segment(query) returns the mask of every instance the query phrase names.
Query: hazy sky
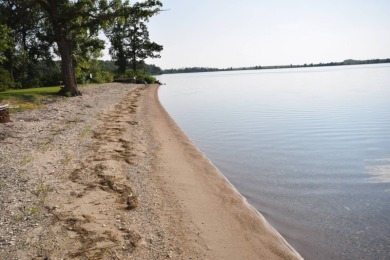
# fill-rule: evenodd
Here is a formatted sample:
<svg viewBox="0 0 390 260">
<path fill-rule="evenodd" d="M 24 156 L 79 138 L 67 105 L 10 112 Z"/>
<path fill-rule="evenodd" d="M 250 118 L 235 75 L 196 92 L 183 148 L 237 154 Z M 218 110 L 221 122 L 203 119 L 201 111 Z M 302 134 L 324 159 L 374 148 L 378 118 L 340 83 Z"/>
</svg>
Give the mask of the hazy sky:
<svg viewBox="0 0 390 260">
<path fill-rule="evenodd" d="M 152 18 L 149 24 L 150 39 L 164 46 L 161 59 L 146 60 L 150 63 L 155 64 L 165 69 L 197 66 L 227 68 L 245 66 L 295 64 L 341 61 L 352 58 L 357 59 L 390 58 L 390 0 L 227 0 L 162 0 L 165 11 Z"/>
</svg>

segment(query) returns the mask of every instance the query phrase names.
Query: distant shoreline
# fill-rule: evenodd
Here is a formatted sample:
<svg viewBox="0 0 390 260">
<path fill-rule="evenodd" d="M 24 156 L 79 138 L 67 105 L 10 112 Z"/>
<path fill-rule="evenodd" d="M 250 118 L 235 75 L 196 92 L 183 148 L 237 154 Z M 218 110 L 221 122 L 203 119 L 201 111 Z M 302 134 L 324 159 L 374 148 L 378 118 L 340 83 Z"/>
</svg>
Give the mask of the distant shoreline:
<svg viewBox="0 0 390 260">
<path fill-rule="evenodd" d="M 169 74 L 186 73 L 207 72 L 230 71 L 253 70 L 264 70 L 275 69 L 298 68 L 322 67 L 337 66 L 361 65 L 375 64 L 379 64 L 390 63 L 390 58 L 385 59 L 380 59 L 360 60 L 348 59 L 341 62 L 320 63 L 314 64 L 315 63 L 306 64 L 308 63 L 303 64 L 277 65 L 267 66 L 263 66 L 257 65 L 259 66 L 243 67 L 233 67 L 220 69 L 220 68 L 197 67 L 193 67 L 174 69 L 167 69 L 163 70 L 161 74 Z"/>
</svg>

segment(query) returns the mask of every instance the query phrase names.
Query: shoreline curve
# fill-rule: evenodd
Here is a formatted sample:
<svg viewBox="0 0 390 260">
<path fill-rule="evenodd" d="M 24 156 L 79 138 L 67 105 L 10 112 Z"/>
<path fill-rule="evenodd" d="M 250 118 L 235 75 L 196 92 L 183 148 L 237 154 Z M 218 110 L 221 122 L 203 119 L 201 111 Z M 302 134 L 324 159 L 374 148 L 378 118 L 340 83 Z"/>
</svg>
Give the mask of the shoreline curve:
<svg viewBox="0 0 390 260">
<path fill-rule="evenodd" d="M 5 200 L 0 201 L 2 211 L 0 235 L 0 259 L 7 259 L 168 259 L 303 259 L 300 255 L 254 210 L 217 169 L 192 143 L 169 116 L 158 100 L 158 85 L 108 84 L 85 86 L 82 97 L 67 99 L 57 99 L 42 108 L 13 114 L 13 121 L 5 125 L 1 124 L 2 183 L 0 193 Z"/>
<path fill-rule="evenodd" d="M 210 250 L 206 258 L 231 259 L 238 257 L 249 259 L 267 258 L 272 259 L 303 259 L 299 254 L 280 234 L 273 226 L 269 224 L 262 214 L 255 209 L 246 199 L 229 181 L 223 174 L 199 149 L 176 123 L 162 105 L 158 96 L 158 86 L 153 86 L 148 98 L 154 103 L 155 111 L 153 111 L 154 116 L 151 122 L 153 133 L 160 145 L 158 164 L 159 175 L 163 179 L 170 180 L 169 187 L 179 191 L 174 193 L 179 200 L 183 201 L 184 211 L 189 217 L 186 224 L 195 226 L 200 229 L 204 239 Z M 195 198 L 191 195 L 197 192 L 208 193 L 206 197 L 200 196 Z M 204 214 L 209 208 L 214 209 L 208 218 Z M 215 217 L 223 218 L 218 223 L 212 222 Z M 210 221 L 209 225 L 205 227 L 205 221 Z M 179 161 L 177 157 L 181 157 Z"/>
</svg>

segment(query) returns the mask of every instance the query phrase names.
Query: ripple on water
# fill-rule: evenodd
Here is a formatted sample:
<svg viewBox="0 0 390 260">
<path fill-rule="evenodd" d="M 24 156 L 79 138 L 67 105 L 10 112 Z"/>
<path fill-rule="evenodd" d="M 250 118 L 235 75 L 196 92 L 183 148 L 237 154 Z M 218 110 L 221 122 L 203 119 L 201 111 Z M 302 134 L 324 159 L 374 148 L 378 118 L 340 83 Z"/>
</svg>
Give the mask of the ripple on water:
<svg viewBox="0 0 390 260">
<path fill-rule="evenodd" d="M 160 89 L 161 102 L 181 128 L 260 213 L 307 259 L 390 259 L 390 99 L 390 65 L 375 66 L 357 66 L 292 70 L 268 70 L 237 72 L 164 75 L 159 79 L 167 84 Z"/>
</svg>

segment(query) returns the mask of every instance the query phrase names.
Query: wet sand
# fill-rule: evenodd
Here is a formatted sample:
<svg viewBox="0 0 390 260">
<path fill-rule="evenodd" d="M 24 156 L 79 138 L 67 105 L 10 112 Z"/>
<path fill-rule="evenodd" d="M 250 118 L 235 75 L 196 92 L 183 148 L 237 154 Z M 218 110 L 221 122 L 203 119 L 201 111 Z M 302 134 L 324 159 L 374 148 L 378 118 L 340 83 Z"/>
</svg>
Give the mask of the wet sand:
<svg viewBox="0 0 390 260">
<path fill-rule="evenodd" d="M 299 255 L 266 221 L 258 212 L 248 204 L 245 200 L 203 154 L 199 152 L 169 116 L 158 101 L 157 88 L 152 87 L 147 94 L 151 103 L 149 112 L 156 142 L 160 143 L 160 149 L 158 155 L 158 173 L 179 202 L 184 214 L 183 224 L 191 226 L 198 230 L 199 236 L 205 244 L 207 249 L 204 253 L 207 259 L 300 259 Z"/>
</svg>

